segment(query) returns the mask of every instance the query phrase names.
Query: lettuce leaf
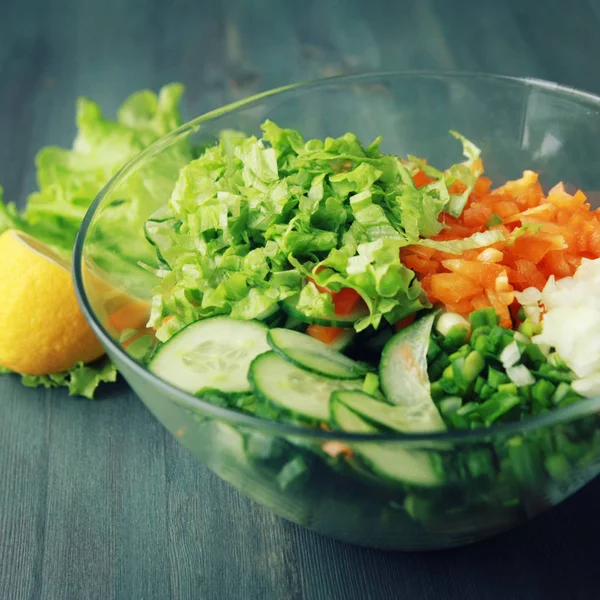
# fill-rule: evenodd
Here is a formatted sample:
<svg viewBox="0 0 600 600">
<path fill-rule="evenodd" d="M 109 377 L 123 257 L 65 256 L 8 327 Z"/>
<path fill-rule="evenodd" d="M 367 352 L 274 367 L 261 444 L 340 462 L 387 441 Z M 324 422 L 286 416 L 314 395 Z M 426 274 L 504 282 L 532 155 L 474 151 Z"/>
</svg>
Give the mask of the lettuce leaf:
<svg viewBox="0 0 600 600">
<path fill-rule="evenodd" d="M 117 120 L 113 121 L 104 117 L 99 106 L 89 99 L 80 98 L 77 103 L 76 121 L 78 132 L 71 150 L 51 146 L 43 149 L 36 156 L 37 178 L 39 189 L 28 197 L 24 216 L 28 224 L 42 229 L 66 250 L 71 250 L 80 224 L 87 210 L 100 190 L 117 171 L 122 166 L 146 147 L 177 126 L 180 122 L 178 106 L 184 88 L 179 84 L 171 84 L 162 88 L 158 96 L 147 90 L 137 92 L 125 101 L 119 110 Z"/>
<path fill-rule="evenodd" d="M 440 241 L 425 239 L 419 241 L 418 244 L 424 246 L 443 252 L 454 254 L 461 254 L 468 250 L 476 249 L 486 247 L 498 242 L 506 240 L 503 232 L 499 229 L 491 229 L 483 232 L 477 232 L 468 237 L 463 239 Z"/>
<path fill-rule="evenodd" d="M 42 387 L 49 389 L 57 388 L 63 386 L 67 387 L 71 396 L 81 396 L 92 399 L 98 386 L 103 382 L 116 382 L 117 375 L 116 366 L 105 356 L 94 363 L 88 364 L 79 363 L 68 371 L 43 375 L 34 375 L 20 374 L 22 384 L 31 388 Z M 3 367 L 0 367 L 0 374 L 12 374 L 19 375 Z"/>
<path fill-rule="evenodd" d="M 463 163 L 455 165 L 449 168 L 447 172 L 448 184 L 459 179 L 466 187 L 463 192 L 455 194 L 451 194 L 448 210 L 449 214 L 454 217 L 459 217 L 462 213 L 478 178 L 483 172 L 482 168 L 478 166 L 478 160 L 482 151 L 466 138 L 454 130 L 449 132 L 463 144 L 463 154 L 467 160 Z"/>
<path fill-rule="evenodd" d="M 69 259 L 80 223 L 96 195 L 121 166 L 150 144 L 180 125 L 179 103 L 184 87 L 178 83 L 163 86 L 158 95 L 148 90 L 143 90 L 132 95 L 119 107 L 117 120 L 106 119 L 97 103 L 85 98 L 78 99 L 76 119 L 78 133 L 71 149 L 48 147 L 41 150 L 36 157 L 37 178 L 39 189 L 27 198 L 24 214 L 20 214 L 14 203 L 4 204 L 0 186 L 0 233 L 9 228 L 27 232 Z M 160 165 L 154 164 L 151 172 L 143 172 L 129 179 L 122 190 L 124 201 L 101 212 L 102 229 L 111 239 L 100 244 L 97 251 L 91 245 L 89 249 L 98 265 L 106 264 L 112 273 L 122 267 L 125 274 L 132 263 L 144 258 L 150 265 L 157 262 L 155 254 L 140 236 L 128 235 L 136 227 L 142 227 L 135 204 L 145 202 L 149 195 L 168 198 L 171 191 L 170 183 L 176 178 L 179 170 L 192 159 L 190 146 L 186 143 L 177 145 L 162 155 Z M 115 381 L 116 370 L 107 357 L 92 364 L 78 364 L 67 372 L 38 376 L 22 375 L 23 384 L 32 387 L 43 386 L 47 388 L 66 386 L 71 395 L 80 395 L 91 398 L 100 382 Z M 0 373 L 11 372 L 0 367 Z"/>
</svg>

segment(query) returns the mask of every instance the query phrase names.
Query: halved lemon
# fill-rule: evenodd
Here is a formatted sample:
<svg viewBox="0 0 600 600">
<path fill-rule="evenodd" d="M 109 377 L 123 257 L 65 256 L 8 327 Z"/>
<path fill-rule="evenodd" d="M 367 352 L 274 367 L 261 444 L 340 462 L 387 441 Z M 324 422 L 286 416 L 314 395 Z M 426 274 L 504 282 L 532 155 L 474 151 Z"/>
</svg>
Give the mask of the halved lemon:
<svg viewBox="0 0 600 600">
<path fill-rule="evenodd" d="M 25 374 L 40 375 L 68 370 L 78 362 L 90 362 L 100 357 L 104 350 L 87 323 L 77 303 L 69 262 L 31 236 L 11 229 L 0 235 L 0 365 L 17 372 Z"/>
</svg>

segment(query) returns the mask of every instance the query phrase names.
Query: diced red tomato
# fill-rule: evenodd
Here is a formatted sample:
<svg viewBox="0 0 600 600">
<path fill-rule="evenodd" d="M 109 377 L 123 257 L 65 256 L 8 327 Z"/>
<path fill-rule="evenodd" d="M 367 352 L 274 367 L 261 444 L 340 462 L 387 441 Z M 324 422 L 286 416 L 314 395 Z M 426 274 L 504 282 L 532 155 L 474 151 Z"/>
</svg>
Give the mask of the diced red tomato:
<svg viewBox="0 0 600 600">
<path fill-rule="evenodd" d="M 343 331 L 343 329 L 334 327 L 329 327 L 317 325 L 309 325 L 307 328 L 306 333 L 312 337 L 324 343 L 329 344 L 333 342 Z"/>
<path fill-rule="evenodd" d="M 489 178 L 482 176 L 477 179 L 473 190 L 473 194 L 477 197 L 481 197 L 485 195 L 489 192 L 492 182 Z"/>
<path fill-rule="evenodd" d="M 467 188 L 466 184 L 459 180 L 457 180 L 449 186 L 448 190 L 450 194 L 462 194 Z"/>
<path fill-rule="evenodd" d="M 413 314 L 407 316 L 400 320 L 395 324 L 395 328 L 397 332 L 409 326 L 413 323 L 415 319 L 415 315 Z"/>
<path fill-rule="evenodd" d="M 552 243 L 543 239 L 538 238 L 531 236 L 522 236 L 516 240 L 512 247 L 511 252 L 516 258 L 529 260 L 534 264 L 538 264 L 552 247 Z"/>
<path fill-rule="evenodd" d="M 502 200 L 497 202 L 493 204 L 494 211 L 500 218 L 505 219 L 521 211 L 517 203 L 511 200 Z"/>
<path fill-rule="evenodd" d="M 494 263 L 485 263 L 477 260 L 471 261 L 456 259 L 442 260 L 442 265 L 448 270 L 463 276 L 478 283 L 479 286 L 485 288 L 493 288 L 495 284 L 496 279 L 504 270 L 502 265 Z"/>
<path fill-rule="evenodd" d="M 515 261 L 515 267 L 516 273 L 513 283 L 517 289 L 524 289 L 528 287 L 535 287 L 541 290 L 544 286 L 547 279 L 537 268 L 535 264 L 528 260 L 524 259 L 519 259 Z"/>
<path fill-rule="evenodd" d="M 108 322 L 118 333 L 122 333 L 126 329 L 136 329 L 141 327 L 147 322 L 148 316 L 148 312 L 147 307 L 139 302 L 132 301 L 122 305 L 108 316 Z"/>
<path fill-rule="evenodd" d="M 417 188 L 420 188 L 430 183 L 435 181 L 435 178 L 430 177 L 425 174 L 422 170 L 418 170 L 413 176 L 413 180 Z"/>
<path fill-rule="evenodd" d="M 350 314 L 356 310 L 357 308 L 363 301 L 360 295 L 353 288 L 342 288 L 338 293 L 332 293 L 333 301 L 336 315 L 344 316 Z"/>
<path fill-rule="evenodd" d="M 503 302 L 501 295 L 494 291 L 487 288 L 486 293 L 491 304 L 494 308 L 499 318 L 500 326 L 507 328 L 512 328 L 512 321 L 509 310 L 508 305 Z"/>
<path fill-rule="evenodd" d="M 402 261 L 405 266 L 414 271 L 421 274 L 434 273 L 438 271 L 440 266 L 439 262 L 425 259 L 415 254 L 406 254 L 402 256 Z"/>
<path fill-rule="evenodd" d="M 573 272 L 563 252 L 557 251 L 552 251 L 547 253 L 543 260 L 543 265 L 549 274 L 553 274 L 558 278 L 572 276 Z"/>
<path fill-rule="evenodd" d="M 446 305 L 447 310 L 451 312 L 466 315 L 473 311 L 472 301 L 468 299 L 465 299 L 461 301 L 456 303 L 451 303 Z"/>
<path fill-rule="evenodd" d="M 464 276 L 452 273 L 439 273 L 431 276 L 431 293 L 444 304 L 449 304 L 459 302 L 464 299 L 470 298 L 482 292 L 482 287 L 474 281 Z"/>
</svg>

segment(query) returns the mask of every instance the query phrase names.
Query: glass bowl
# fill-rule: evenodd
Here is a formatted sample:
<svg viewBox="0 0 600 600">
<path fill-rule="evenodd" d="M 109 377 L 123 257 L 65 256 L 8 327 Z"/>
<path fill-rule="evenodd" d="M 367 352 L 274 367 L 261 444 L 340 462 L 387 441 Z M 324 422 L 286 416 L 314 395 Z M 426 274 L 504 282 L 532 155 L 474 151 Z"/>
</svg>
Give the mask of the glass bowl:
<svg viewBox="0 0 600 600">
<path fill-rule="evenodd" d="M 598 141 L 600 137 L 600 97 L 542 81 L 485 75 L 394 72 L 332 78 L 285 87 L 249 98 L 198 117 L 152 145 L 123 168 L 100 193 L 83 222 L 75 247 L 74 276 L 83 311 L 118 369 L 157 419 L 200 461 L 245 494 L 285 518 L 320 533 L 360 545 L 394 549 L 419 550 L 456 546 L 482 539 L 516 526 L 568 497 L 597 475 L 600 469 L 600 398 L 588 399 L 548 414 L 485 430 L 451 431 L 439 434 L 366 436 L 308 429 L 262 420 L 221 407 L 183 392 L 152 375 L 120 342 L 132 331 L 144 327 L 156 276 L 141 265 L 155 261 L 155 253 L 144 237 L 143 221 L 168 199 L 177 179 L 181 149 L 191 142 L 196 149 L 214 143 L 220 131 L 231 128 L 258 135 L 261 123 L 268 118 L 285 127 L 300 130 L 306 138 L 342 135 L 354 131 L 366 143 L 383 134 L 383 152 L 421 156 L 440 166 L 460 161 L 460 149 L 447 130 L 458 130 L 482 148 L 486 172 L 496 185 L 519 176 L 524 169 L 536 170 L 545 189 L 559 181 L 581 188 L 594 203 L 594 190 L 600 190 Z M 327 459 L 321 448 L 326 441 L 340 441 L 356 450 L 377 447 L 390 454 L 419 456 L 435 462 L 444 473 L 439 482 L 429 487 L 383 482 L 346 458 Z"/>
</svg>

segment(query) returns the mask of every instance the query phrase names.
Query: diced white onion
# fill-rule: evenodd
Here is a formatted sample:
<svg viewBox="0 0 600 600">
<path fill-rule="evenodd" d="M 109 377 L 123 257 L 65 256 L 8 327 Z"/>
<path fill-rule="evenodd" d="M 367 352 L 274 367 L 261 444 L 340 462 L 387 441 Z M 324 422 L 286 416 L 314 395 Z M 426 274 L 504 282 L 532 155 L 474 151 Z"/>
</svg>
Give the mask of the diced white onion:
<svg viewBox="0 0 600 600">
<path fill-rule="evenodd" d="M 469 322 L 459 314 L 450 312 L 446 312 L 441 315 L 437 321 L 436 328 L 441 335 L 446 336 L 453 327 L 460 327 L 469 330 L 470 326 Z"/>
<path fill-rule="evenodd" d="M 517 330 L 514 334 L 514 340 L 522 343 L 527 344 L 531 342 L 531 340 L 526 336 L 522 333 L 518 331 Z"/>
<path fill-rule="evenodd" d="M 477 260 L 486 263 L 494 263 L 501 262 L 503 258 L 503 253 L 497 249 L 492 247 L 484 249 L 477 257 Z"/>
<path fill-rule="evenodd" d="M 515 296 L 518 301 L 522 306 L 537 305 L 542 297 L 542 293 L 537 288 L 533 287 L 529 287 L 522 292 L 515 292 Z"/>
<path fill-rule="evenodd" d="M 502 363 L 505 369 L 512 367 L 519 361 L 520 357 L 520 351 L 516 341 L 513 341 L 504 348 L 500 356 L 500 360 Z"/>
<path fill-rule="evenodd" d="M 588 377 L 576 380 L 571 385 L 572 389 L 577 393 L 585 397 L 589 397 L 600 396 L 600 371 Z"/>
<path fill-rule="evenodd" d="M 507 375 L 511 381 L 517 385 L 517 387 L 521 387 L 534 384 L 536 380 L 530 371 L 523 365 L 516 365 L 518 366 L 508 367 L 506 370 Z"/>
</svg>

